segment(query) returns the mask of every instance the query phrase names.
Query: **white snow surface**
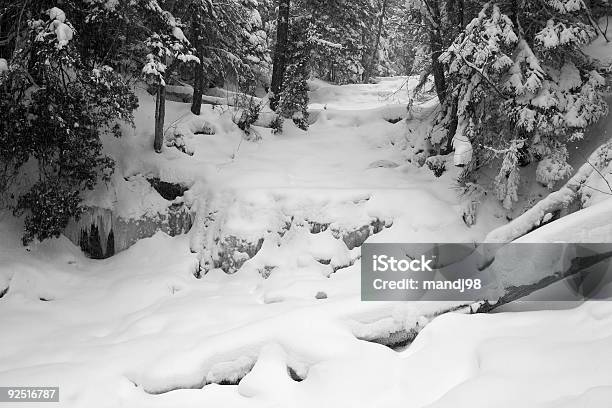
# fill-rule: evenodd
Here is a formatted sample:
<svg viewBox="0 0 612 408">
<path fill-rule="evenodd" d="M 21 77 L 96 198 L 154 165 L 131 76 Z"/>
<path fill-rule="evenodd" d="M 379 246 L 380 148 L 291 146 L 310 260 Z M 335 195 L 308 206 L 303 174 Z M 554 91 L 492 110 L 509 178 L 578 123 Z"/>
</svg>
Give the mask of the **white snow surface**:
<svg viewBox="0 0 612 408">
<path fill-rule="evenodd" d="M 284 134 L 272 135 L 269 129 L 254 128 L 263 137 L 259 142 L 246 141 L 231 119 L 239 113 L 230 108 L 204 106 L 200 118 L 192 116 L 186 104 L 167 102 L 167 142 L 179 134 L 190 154 L 168 145 L 160 155 L 153 152 L 153 98 L 142 92 L 135 130 L 126 126 L 122 139 L 105 138 L 105 151 L 118 161 L 115 180 L 91 193 L 86 202 L 135 218 L 165 205 L 161 198 L 142 199 L 155 194 L 143 179 L 152 176 L 191 187 L 182 200 L 197 214 L 193 233 L 172 238 L 160 232 L 105 261 L 89 260 L 64 237 L 22 248 L 19 237 L 23 222 L 0 212 L 0 293 L 9 288 L 0 301 L 0 385 L 60 387 L 61 408 L 242 407 L 518 407 L 608 407 L 612 396 L 612 304 L 592 301 L 572 310 L 489 315 L 435 314 L 457 302 L 360 302 L 360 248 L 349 249 L 331 230 L 350 231 L 379 218 L 389 227 L 369 238 L 370 242 L 476 242 L 505 221 L 486 214 L 470 229 L 461 220 L 461 203 L 452 187 L 458 170 L 452 167 L 438 180 L 427 168 L 414 165 L 422 144 L 422 129 L 434 105 L 418 106 L 410 120 L 389 124 L 390 114 L 405 114 L 403 104 L 379 97 L 402 85 L 408 78 L 382 79 L 379 84 L 341 87 L 323 83 L 311 92 L 314 110 L 321 111 L 307 133 L 286 122 Z M 205 238 L 198 226 L 212 210 L 223 212 L 222 229 L 239 237 L 265 237 L 261 251 L 232 276 L 215 268 L 198 280 L 193 277 Z M 396 351 L 364 339 L 373 339 L 430 322 L 405 351 Z M 327 231 L 311 233 L 306 221 L 332 225 Z M 277 232 L 289 221 L 292 227 L 281 236 Z M 201 134 L 199 130 L 208 125 L 215 134 Z M 302 379 L 299 383 L 290 377 L 289 370 Z M 267 280 L 261 275 L 270 266 Z M 589 208 L 593 213 L 604 203 Z"/>
<path fill-rule="evenodd" d="M 2 219 L 0 258 L 0 284 L 8 280 L 11 289 L 0 301 L 0 324 L 7 329 L 0 338 L 0 380 L 1 384 L 61 386 L 61 407 L 186 407 L 209 406 L 238 407 L 401 407 L 517 407 L 606 407 L 612 395 L 612 303 L 591 301 L 574 310 L 486 315 L 445 314 L 430 322 L 406 351 L 399 352 L 360 339 L 414 325 L 415 321 L 442 306 L 436 303 L 364 303 L 358 301 L 358 268 L 350 268 L 323 281 L 311 278 L 262 280 L 258 275 L 240 273 L 229 276 L 216 270 L 196 281 L 190 272 L 196 258 L 189 252 L 185 237 L 169 238 L 161 233 L 106 261 L 93 261 L 85 258 L 64 238 L 36 245 L 27 252 L 14 237 L 21 225 L 5 214 Z M 328 299 L 301 296 L 266 302 L 266 294 L 285 285 L 326 291 Z M 287 373 L 287 366 L 306 378 L 301 382 L 293 381 Z M 234 382 L 244 376 L 238 385 L 217 385 L 225 381 Z"/>
</svg>

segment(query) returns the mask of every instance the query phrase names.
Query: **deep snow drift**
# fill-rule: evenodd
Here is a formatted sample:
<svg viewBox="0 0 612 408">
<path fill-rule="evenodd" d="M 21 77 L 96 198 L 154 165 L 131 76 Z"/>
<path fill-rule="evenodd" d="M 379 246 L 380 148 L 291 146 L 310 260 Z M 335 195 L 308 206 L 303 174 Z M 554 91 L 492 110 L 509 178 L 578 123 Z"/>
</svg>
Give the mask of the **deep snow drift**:
<svg viewBox="0 0 612 408">
<path fill-rule="evenodd" d="M 9 289 L 0 300 L 0 385 L 60 386 L 61 407 L 351 407 L 607 407 L 612 397 L 612 306 L 606 302 L 590 302 L 570 311 L 485 315 L 448 314 L 434 319 L 436 313 L 455 304 L 427 303 L 360 302 L 359 245 L 347 233 L 375 224 L 368 242 L 475 242 L 506 221 L 504 211 L 489 202 L 472 229 L 461 221 L 462 202 L 453 189 L 457 172 L 448 156 L 448 171 L 438 180 L 427 167 L 416 166 L 422 146 L 422 132 L 434 105 L 424 101 L 405 122 L 404 93 L 394 93 L 408 78 L 383 79 L 379 84 L 339 87 L 317 82 L 311 95 L 316 121 L 306 133 L 286 123 L 284 134 L 272 135 L 269 129 L 255 128 L 262 140 L 247 142 L 232 121 L 233 109 L 207 106 L 201 117 L 192 117 L 186 104 L 168 103 L 168 145 L 160 156 L 152 152 L 152 100 L 143 92 L 135 129 L 126 129 L 124 138 L 105 140 L 105 149 L 119 162 L 114 181 L 88 196 L 88 203 L 129 219 L 158 214 L 170 205 L 185 205 L 195 216 L 192 232 L 172 238 L 161 232 L 104 261 L 88 260 L 66 237 L 23 248 L 19 240 L 21 224 L 7 214 L 0 215 L 0 290 Z M 248 254 L 234 275 L 213 267 L 196 280 L 206 256 L 214 257 L 215 244 L 230 236 L 263 243 L 256 254 Z M 406 328 L 425 327 L 408 349 L 394 350 L 371 341 L 402 333 Z M 189 189 L 180 197 L 164 200 L 147 181 L 148 177 L 178 183 Z M 592 217 L 605 217 L 609 208 L 605 202 L 591 208 Z M 551 238 L 556 233 L 552 223 L 548 228 Z"/>
</svg>

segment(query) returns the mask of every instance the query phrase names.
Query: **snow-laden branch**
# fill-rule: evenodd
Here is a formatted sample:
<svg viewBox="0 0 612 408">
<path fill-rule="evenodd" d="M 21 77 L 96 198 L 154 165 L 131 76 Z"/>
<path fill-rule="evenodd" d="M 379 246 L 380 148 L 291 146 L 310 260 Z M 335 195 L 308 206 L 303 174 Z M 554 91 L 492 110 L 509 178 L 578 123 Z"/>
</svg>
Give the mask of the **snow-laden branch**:
<svg viewBox="0 0 612 408">
<path fill-rule="evenodd" d="M 528 233 L 543 224 L 551 214 L 566 207 L 577 199 L 581 188 L 586 187 L 586 183 L 589 178 L 596 170 L 596 166 L 604 168 L 608 166 L 612 161 L 612 154 L 609 154 L 612 148 L 612 142 L 607 142 L 596 150 L 589 158 L 585 164 L 581 166 L 574 176 L 559 190 L 550 194 L 527 211 L 509 223 L 498 228 L 490 232 L 486 237 L 484 242 L 501 243 L 510 242 Z"/>
</svg>

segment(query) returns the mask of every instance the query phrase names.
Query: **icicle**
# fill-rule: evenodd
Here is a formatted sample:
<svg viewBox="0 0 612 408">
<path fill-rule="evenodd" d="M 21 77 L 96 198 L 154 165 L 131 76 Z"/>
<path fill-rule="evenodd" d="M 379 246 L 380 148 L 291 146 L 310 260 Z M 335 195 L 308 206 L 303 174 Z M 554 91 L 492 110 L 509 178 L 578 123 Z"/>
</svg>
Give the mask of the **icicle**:
<svg viewBox="0 0 612 408">
<path fill-rule="evenodd" d="M 112 211 L 107 209 L 99 208 L 93 208 L 92 221 L 94 221 L 90 225 L 90 230 L 92 224 L 96 227 L 98 233 L 98 237 L 101 247 L 102 253 L 105 257 L 108 246 L 108 239 L 113 226 L 113 218 Z"/>
</svg>

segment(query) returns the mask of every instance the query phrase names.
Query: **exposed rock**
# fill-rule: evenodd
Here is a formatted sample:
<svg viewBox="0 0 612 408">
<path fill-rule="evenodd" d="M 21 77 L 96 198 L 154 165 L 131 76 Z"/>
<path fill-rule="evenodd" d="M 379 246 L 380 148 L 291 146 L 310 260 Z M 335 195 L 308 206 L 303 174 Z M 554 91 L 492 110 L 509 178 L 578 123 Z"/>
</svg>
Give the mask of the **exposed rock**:
<svg viewBox="0 0 612 408">
<path fill-rule="evenodd" d="M 347 268 L 353 266 L 356 260 L 355 259 L 351 259 L 349 263 L 345 264 L 337 265 L 332 265 L 332 273 L 336 273 L 339 270 Z"/>
<path fill-rule="evenodd" d="M 316 293 L 315 298 L 320 300 L 321 299 L 327 299 L 328 296 L 327 295 L 325 292 L 320 291 Z"/>
<path fill-rule="evenodd" d="M 332 231 L 333 235 L 337 238 L 341 236 L 349 250 L 358 247 L 362 246 L 369 236 L 376 234 L 383 230 L 383 228 L 387 228 L 391 225 L 386 225 L 384 221 L 376 218 L 377 219 L 373 219 L 369 225 L 365 225 L 355 230 L 342 232 L 337 230 Z"/>
<path fill-rule="evenodd" d="M 84 252 L 93 259 L 104 259 L 128 248 L 141 239 L 153 236 L 158 231 L 163 231 L 172 237 L 189 231 L 192 225 L 192 220 L 188 209 L 182 204 L 169 206 L 165 213 L 157 214 L 153 216 L 145 216 L 139 219 L 126 219 L 115 216 L 111 210 L 92 207 L 86 209 L 84 214 L 78 222 L 71 221 L 64 233 L 75 245 L 79 245 Z"/>
<path fill-rule="evenodd" d="M 255 242 L 251 242 L 245 239 L 234 237 L 236 236 L 227 236 L 218 243 L 218 250 L 216 259 L 214 259 L 214 266 L 221 269 L 228 274 L 233 274 L 248 260 L 255 256 L 259 252 L 265 239 L 261 238 Z"/>
<path fill-rule="evenodd" d="M 314 221 L 307 221 L 309 228 L 310 232 L 316 234 L 325 231 L 329 228 L 330 223 L 321 223 Z"/>
<path fill-rule="evenodd" d="M 419 332 L 418 328 L 411 328 L 390 333 L 387 337 L 383 337 L 368 340 L 375 343 L 381 344 L 393 349 L 404 347 L 410 344 L 415 339 Z"/>
<path fill-rule="evenodd" d="M 273 266 L 265 265 L 263 269 L 259 270 L 260 275 L 265 279 L 268 279 L 272 272 L 276 267 L 277 266 Z"/>
<path fill-rule="evenodd" d="M 435 177 L 441 177 L 446 170 L 446 160 L 445 156 L 438 155 L 436 156 L 431 156 L 427 158 L 425 162 L 430 170 L 434 173 Z"/>
</svg>

